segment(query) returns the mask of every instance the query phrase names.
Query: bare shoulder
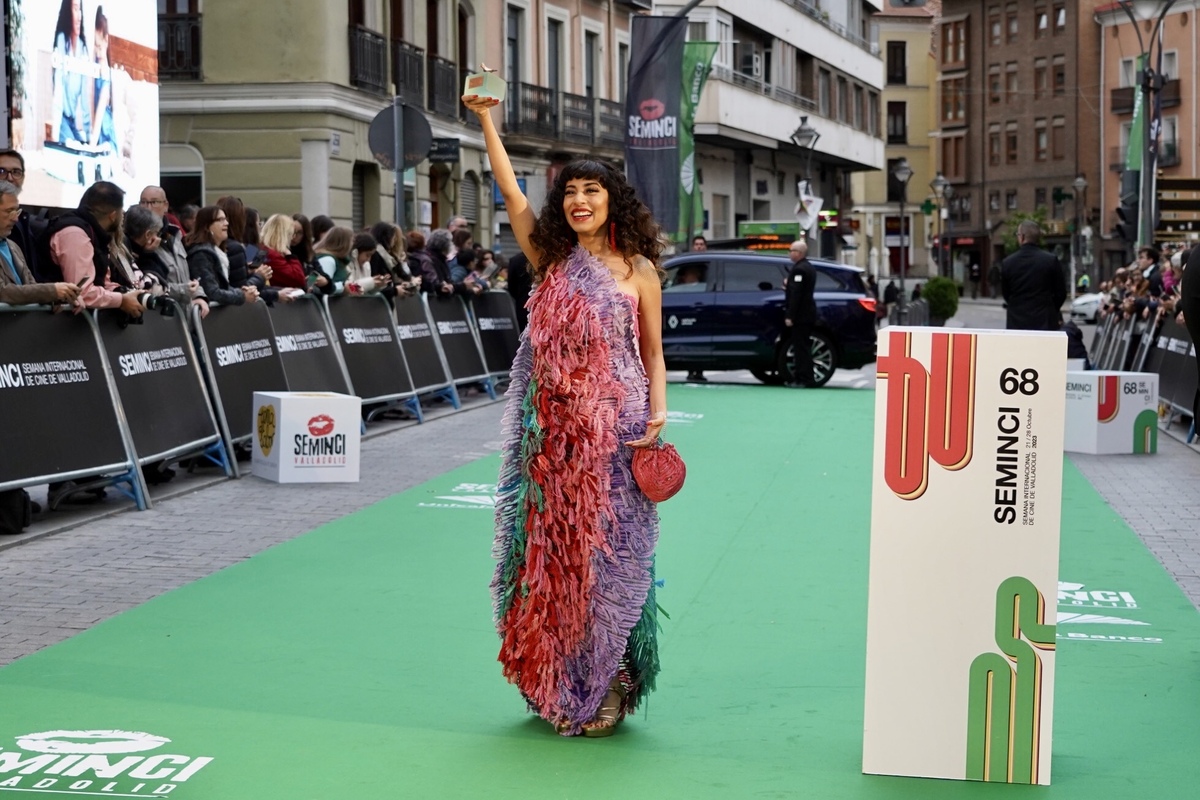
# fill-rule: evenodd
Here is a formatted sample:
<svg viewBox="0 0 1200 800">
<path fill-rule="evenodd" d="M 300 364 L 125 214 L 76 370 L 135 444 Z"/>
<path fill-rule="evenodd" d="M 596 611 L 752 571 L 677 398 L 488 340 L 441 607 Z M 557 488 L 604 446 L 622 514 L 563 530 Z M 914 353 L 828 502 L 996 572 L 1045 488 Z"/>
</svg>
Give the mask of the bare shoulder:
<svg viewBox="0 0 1200 800">
<path fill-rule="evenodd" d="M 657 285 L 659 284 L 659 272 L 657 268 L 651 260 L 640 254 L 634 256 L 631 260 L 634 270 L 634 275 L 638 280 L 649 281 Z"/>
</svg>

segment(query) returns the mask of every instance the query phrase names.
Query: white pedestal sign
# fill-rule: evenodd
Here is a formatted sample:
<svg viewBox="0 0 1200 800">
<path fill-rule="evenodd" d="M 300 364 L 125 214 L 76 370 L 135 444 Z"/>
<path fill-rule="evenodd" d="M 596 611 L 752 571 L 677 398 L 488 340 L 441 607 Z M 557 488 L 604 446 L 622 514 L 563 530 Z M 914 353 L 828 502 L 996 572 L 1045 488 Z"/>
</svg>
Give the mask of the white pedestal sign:
<svg viewBox="0 0 1200 800">
<path fill-rule="evenodd" d="M 863 770 L 867 773 L 1049 785 L 1054 680 L 1055 612 L 1061 508 L 1066 337 L 1059 333 L 980 331 L 889 327 L 879 331 L 868 614 Z"/>
<path fill-rule="evenodd" d="M 1158 375 L 1153 373 L 1112 372 L 1107 371 L 1068 371 L 1066 388 L 1066 428 L 1065 447 L 1066 451 L 1094 454 L 1157 453 L 1157 435 Z"/>
<path fill-rule="evenodd" d="M 254 392 L 254 429 L 251 474 L 281 483 L 355 482 L 359 480 L 361 414 L 361 400 L 357 397 L 334 393 Z"/>
</svg>

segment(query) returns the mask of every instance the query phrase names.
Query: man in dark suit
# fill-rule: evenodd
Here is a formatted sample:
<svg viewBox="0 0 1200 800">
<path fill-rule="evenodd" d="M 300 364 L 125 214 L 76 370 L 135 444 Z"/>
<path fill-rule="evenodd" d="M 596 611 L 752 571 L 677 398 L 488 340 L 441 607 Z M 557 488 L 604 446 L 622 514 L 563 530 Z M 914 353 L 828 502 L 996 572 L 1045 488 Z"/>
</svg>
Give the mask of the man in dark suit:
<svg viewBox="0 0 1200 800">
<path fill-rule="evenodd" d="M 789 257 L 793 263 L 787 274 L 785 309 L 785 339 L 794 345 L 794 357 L 792 380 L 787 383 L 790 388 L 802 388 L 814 386 L 814 373 L 811 349 L 810 335 L 817 320 L 817 311 L 814 295 L 816 271 L 806 257 L 808 246 L 806 241 L 802 239 L 790 244 Z"/>
<path fill-rule="evenodd" d="M 1001 268 L 1001 289 L 1007 308 L 1007 329 L 1058 331 L 1061 308 L 1067 297 L 1066 277 L 1061 264 L 1055 256 L 1037 246 L 1041 233 L 1040 227 L 1031 220 L 1025 220 L 1018 226 L 1017 237 L 1019 249 L 1003 261 Z"/>
</svg>

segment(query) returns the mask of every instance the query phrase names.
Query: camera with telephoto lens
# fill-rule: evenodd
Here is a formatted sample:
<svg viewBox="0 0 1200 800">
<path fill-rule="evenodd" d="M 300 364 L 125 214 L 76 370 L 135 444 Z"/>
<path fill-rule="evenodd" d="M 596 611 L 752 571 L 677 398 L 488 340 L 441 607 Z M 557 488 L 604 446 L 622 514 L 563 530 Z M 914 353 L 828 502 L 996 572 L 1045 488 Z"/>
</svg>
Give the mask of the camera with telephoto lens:
<svg viewBox="0 0 1200 800">
<path fill-rule="evenodd" d="M 138 295 L 138 301 L 145 311 L 159 311 L 164 317 L 171 317 L 175 316 L 175 303 L 167 294 L 155 294 L 151 292 L 140 292 Z"/>
</svg>

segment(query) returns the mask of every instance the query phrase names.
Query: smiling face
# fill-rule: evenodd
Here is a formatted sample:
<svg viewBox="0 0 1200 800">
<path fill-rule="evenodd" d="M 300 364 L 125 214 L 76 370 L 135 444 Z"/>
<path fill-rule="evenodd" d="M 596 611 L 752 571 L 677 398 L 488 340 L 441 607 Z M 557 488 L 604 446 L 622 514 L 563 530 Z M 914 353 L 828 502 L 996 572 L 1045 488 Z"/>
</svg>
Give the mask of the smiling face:
<svg viewBox="0 0 1200 800">
<path fill-rule="evenodd" d="M 218 246 L 228 238 L 229 222 L 223 211 L 219 213 L 209 227 L 210 234 L 212 235 L 214 241 Z"/>
<path fill-rule="evenodd" d="M 608 222 L 609 210 L 609 193 L 597 178 L 577 178 L 567 182 L 564 195 L 563 208 L 569 225 L 578 234 L 592 234 L 602 229 Z"/>
</svg>

